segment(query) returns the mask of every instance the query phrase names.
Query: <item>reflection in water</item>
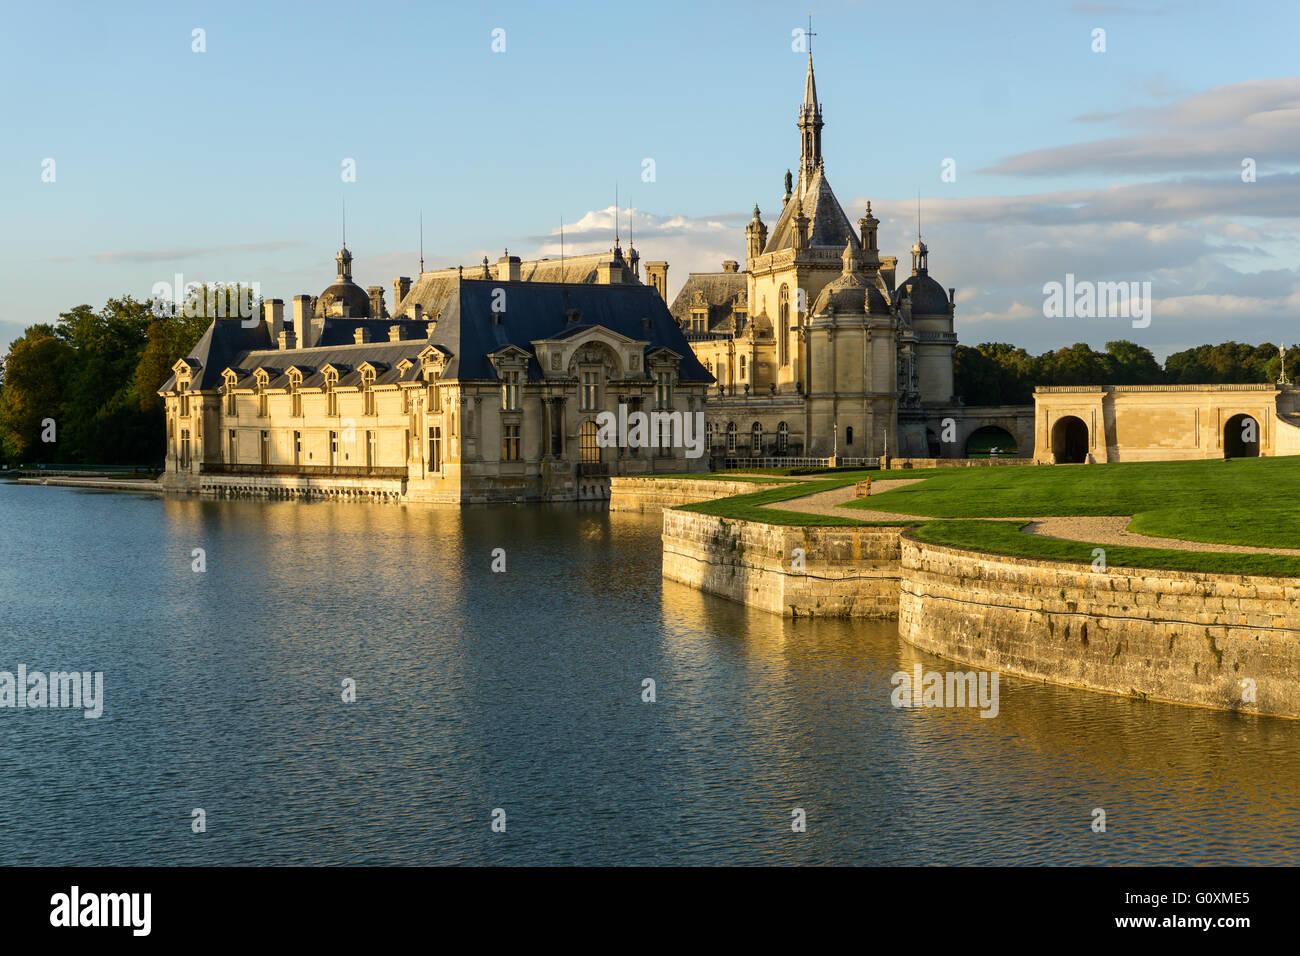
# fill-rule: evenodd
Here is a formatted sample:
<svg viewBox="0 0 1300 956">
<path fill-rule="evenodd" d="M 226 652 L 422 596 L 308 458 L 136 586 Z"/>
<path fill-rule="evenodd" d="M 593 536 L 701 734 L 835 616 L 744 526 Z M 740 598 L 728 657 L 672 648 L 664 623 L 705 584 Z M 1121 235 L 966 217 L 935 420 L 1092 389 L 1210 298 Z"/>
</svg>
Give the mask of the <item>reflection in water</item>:
<svg viewBox="0 0 1300 956">
<path fill-rule="evenodd" d="M 956 668 L 900 642 L 892 622 L 786 621 L 660 579 L 659 516 L 608 513 L 596 506 L 451 509 L 322 503 L 170 500 L 0 485 L 0 666 L 105 671 L 105 717 L 90 721 L 73 712 L 0 710 L 0 855 L 21 863 L 1205 863 L 1294 862 L 1300 790 L 1300 723 L 1146 703 L 1003 677 L 998 717 L 982 720 L 977 710 L 893 709 L 889 699 L 895 670 Z M 208 833 L 189 832 L 192 808 L 207 810 Z M 1092 808 L 1106 809 L 1108 833 L 1091 832 Z M 808 832 L 790 832 L 793 807 L 807 811 Z M 490 832 L 490 812 L 507 811 L 507 833 Z M 357 681 L 357 703 L 341 702 L 343 679 Z M 505 549 L 506 573 L 491 573 L 493 548 Z M 191 571 L 192 549 L 205 549 L 207 572 Z M 641 701 L 644 678 L 655 679 L 657 702 Z"/>
</svg>

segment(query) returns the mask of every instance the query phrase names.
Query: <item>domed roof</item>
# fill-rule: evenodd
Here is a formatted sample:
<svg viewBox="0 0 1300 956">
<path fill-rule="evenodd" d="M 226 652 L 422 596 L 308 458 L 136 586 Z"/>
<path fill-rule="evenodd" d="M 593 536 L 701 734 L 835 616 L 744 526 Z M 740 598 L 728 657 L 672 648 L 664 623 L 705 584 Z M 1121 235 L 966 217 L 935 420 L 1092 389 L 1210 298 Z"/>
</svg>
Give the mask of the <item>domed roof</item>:
<svg viewBox="0 0 1300 956">
<path fill-rule="evenodd" d="M 348 305 L 348 315 L 353 318 L 369 316 L 370 302 L 369 297 L 363 289 L 351 281 L 337 281 L 325 289 L 318 298 L 317 315 L 328 316 L 340 314 L 339 304 L 344 303 Z"/>
<path fill-rule="evenodd" d="M 889 313 L 889 303 L 883 291 L 875 284 L 866 280 L 858 271 L 857 247 L 850 239 L 846 244 L 843 256 L 844 267 L 841 274 L 823 287 L 814 304 L 811 314 L 821 315 L 832 309 L 836 314 Z"/>
<path fill-rule="evenodd" d="M 940 283 L 923 271 L 911 276 L 898 287 L 895 299 L 900 300 L 905 296 L 911 299 L 911 310 L 913 315 L 947 315 L 949 311 L 949 296 Z"/>
</svg>

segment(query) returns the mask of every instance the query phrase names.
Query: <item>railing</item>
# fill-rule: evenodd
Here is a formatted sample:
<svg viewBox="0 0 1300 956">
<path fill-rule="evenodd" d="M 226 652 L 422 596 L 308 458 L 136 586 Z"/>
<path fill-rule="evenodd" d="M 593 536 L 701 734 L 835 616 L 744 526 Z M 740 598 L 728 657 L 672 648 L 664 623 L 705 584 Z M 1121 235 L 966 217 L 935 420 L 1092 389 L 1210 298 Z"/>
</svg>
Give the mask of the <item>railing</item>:
<svg viewBox="0 0 1300 956">
<path fill-rule="evenodd" d="M 797 468 L 818 467 L 831 468 L 835 467 L 872 468 L 879 467 L 880 458 L 850 457 L 811 458 L 805 457 L 752 457 L 748 458 L 726 457 L 724 461 L 724 467 L 729 469 L 738 468 Z"/>
<path fill-rule="evenodd" d="M 43 463 L 23 463 L 0 470 L 0 474 L 15 477 L 70 476 L 90 477 L 97 476 L 124 477 L 152 477 L 163 471 L 163 466 L 96 465 Z"/>
<path fill-rule="evenodd" d="M 242 476 L 336 477 L 343 478 L 379 478 L 398 479 L 407 477 L 407 469 L 403 467 L 304 465 L 276 464 L 272 465 L 217 463 L 201 463 L 200 472 L 204 474 Z"/>
</svg>

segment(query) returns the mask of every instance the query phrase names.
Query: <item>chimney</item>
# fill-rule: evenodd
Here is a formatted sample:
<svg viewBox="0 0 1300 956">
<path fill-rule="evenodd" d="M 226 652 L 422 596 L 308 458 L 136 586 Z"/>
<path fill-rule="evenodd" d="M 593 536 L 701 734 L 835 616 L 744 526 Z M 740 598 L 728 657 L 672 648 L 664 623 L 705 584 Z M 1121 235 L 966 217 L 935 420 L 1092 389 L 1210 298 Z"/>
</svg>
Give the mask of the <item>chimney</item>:
<svg viewBox="0 0 1300 956">
<path fill-rule="evenodd" d="M 418 322 L 423 320 L 423 307 L 419 303 L 415 303 L 411 311 L 411 320 Z"/>
<path fill-rule="evenodd" d="M 393 284 L 395 297 L 394 302 L 394 310 L 396 311 L 401 308 L 403 302 L 410 290 L 412 280 L 408 277 L 397 277 L 393 279 Z"/>
<path fill-rule="evenodd" d="M 399 324 L 394 324 L 389 326 L 388 335 L 389 333 L 389 342 L 395 342 L 403 340 L 403 326 Z"/>
<path fill-rule="evenodd" d="M 370 317 L 376 319 L 385 318 L 384 295 L 384 291 L 382 286 L 374 285 L 376 286 L 369 286 L 367 290 L 370 306 Z"/>
<path fill-rule="evenodd" d="M 265 302 L 263 307 L 264 315 L 264 322 L 273 343 L 279 339 L 283 330 L 284 308 L 283 300 L 277 299 L 272 299 Z"/>
<path fill-rule="evenodd" d="M 278 336 L 278 344 L 280 350 L 291 350 L 296 348 L 296 340 L 293 331 L 281 331 Z"/>
<path fill-rule="evenodd" d="M 432 321 L 427 323 L 427 333 L 426 337 L 432 337 L 434 333 L 436 326 L 436 321 Z"/>
<path fill-rule="evenodd" d="M 298 348 L 311 348 L 315 344 L 312 337 L 311 320 L 310 297 L 306 295 L 293 296 L 294 323 Z"/>
<path fill-rule="evenodd" d="M 669 266 L 666 261 L 650 261 L 645 264 L 647 276 L 649 283 L 666 303 L 666 277 Z"/>
<path fill-rule="evenodd" d="M 521 259 L 517 256 L 510 256 L 508 252 L 498 261 L 497 276 L 498 281 L 509 281 L 516 282 L 521 280 Z"/>
<path fill-rule="evenodd" d="M 723 273 L 733 274 L 738 272 L 738 262 L 734 260 L 724 260 L 722 263 L 722 269 Z"/>
<path fill-rule="evenodd" d="M 365 327 L 355 329 L 354 334 L 354 344 L 364 344 L 370 342 L 370 330 Z"/>
</svg>

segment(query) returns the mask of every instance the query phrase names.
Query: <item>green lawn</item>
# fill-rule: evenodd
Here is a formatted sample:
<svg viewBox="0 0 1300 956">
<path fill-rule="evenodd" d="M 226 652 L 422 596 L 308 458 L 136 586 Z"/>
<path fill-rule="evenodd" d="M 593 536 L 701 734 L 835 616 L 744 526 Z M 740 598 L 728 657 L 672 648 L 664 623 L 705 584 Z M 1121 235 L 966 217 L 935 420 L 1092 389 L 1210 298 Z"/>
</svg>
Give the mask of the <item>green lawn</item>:
<svg viewBox="0 0 1300 956">
<path fill-rule="evenodd" d="M 997 518 L 1078 515 L 1134 515 L 1131 532 L 1196 541 L 1271 547 L 1300 548 L 1300 457 L 1273 458 L 1005 468 L 932 470 L 912 473 L 909 477 L 927 476 L 923 482 L 885 492 L 849 506 L 944 518 Z"/>
<path fill-rule="evenodd" d="M 717 500 L 684 505 L 676 509 L 730 518 L 787 526 L 898 526 L 898 522 L 873 521 L 865 514 L 861 520 L 850 517 L 837 517 L 763 508 L 764 505 L 842 487 L 868 476 L 879 478 L 882 473 L 878 471 L 860 471 L 841 474 L 824 480 L 801 481 L 791 485 Z"/>
</svg>

